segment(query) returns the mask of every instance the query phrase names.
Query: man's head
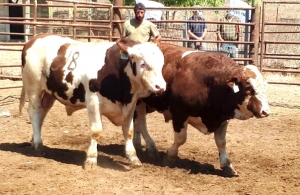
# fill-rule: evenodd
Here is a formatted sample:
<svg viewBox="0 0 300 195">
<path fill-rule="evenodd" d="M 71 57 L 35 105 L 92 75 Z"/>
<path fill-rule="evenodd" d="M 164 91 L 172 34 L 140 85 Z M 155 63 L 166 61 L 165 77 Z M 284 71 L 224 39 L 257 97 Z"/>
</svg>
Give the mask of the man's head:
<svg viewBox="0 0 300 195">
<path fill-rule="evenodd" d="M 146 9 L 144 5 L 145 4 L 139 3 L 135 5 L 134 10 L 135 15 L 135 19 L 140 22 L 143 21 Z"/>
<path fill-rule="evenodd" d="M 227 10 L 227 18 L 229 18 L 229 19 L 233 17 L 234 15 L 234 11 L 233 10 L 229 10 L 228 12 Z"/>
<path fill-rule="evenodd" d="M 201 10 L 201 6 L 199 5 L 195 5 L 192 7 L 198 8 L 198 9 L 193 11 L 194 16 L 198 17 L 202 17 L 203 14 Z"/>
</svg>

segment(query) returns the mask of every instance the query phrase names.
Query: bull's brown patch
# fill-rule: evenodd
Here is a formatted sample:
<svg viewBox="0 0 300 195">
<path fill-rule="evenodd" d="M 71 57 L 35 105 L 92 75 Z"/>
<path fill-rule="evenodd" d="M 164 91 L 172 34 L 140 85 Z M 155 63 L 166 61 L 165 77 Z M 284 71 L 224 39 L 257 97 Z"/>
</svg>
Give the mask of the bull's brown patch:
<svg viewBox="0 0 300 195">
<path fill-rule="evenodd" d="M 57 57 L 55 58 L 54 59 L 50 66 L 53 71 L 55 71 L 59 69 L 61 67 L 65 65 L 67 60 L 65 56 L 67 50 L 70 45 L 69 43 L 62 45 L 59 49 L 57 53 Z"/>
<path fill-rule="evenodd" d="M 128 76 L 125 72 L 125 68 L 129 62 L 129 59 L 126 60 L 120 59 L 119 54 L 120 56 L 120 50 L 119 45 L 114 45 L 106 51 L 105 63 L 103 67 L 98 71 L 97 79 L 91 79 L 89 82 L 89 90 L 93 92 L 99 92 L 103 96 L 107 98 L 111 101 L 115 103 L 116 101 L 121 102 L 124 106 L 132 101 L 131 87 L 132 88 L 130 80 Z M 128 43 L 127 47 L 134 43 L 137 44 L 137 43 L 126 39 L 124 40 L 121 39 L 120 42 L 123 48 L 123 43 L 126 44 Z"/>
<path fill-rule="evenodd" d="M 73 76 L 72 72 L 69 72 L 67 76 L 66 77 L 66 81 L 72 84 L 73 82 L 74 74 Z"/>
</svg>

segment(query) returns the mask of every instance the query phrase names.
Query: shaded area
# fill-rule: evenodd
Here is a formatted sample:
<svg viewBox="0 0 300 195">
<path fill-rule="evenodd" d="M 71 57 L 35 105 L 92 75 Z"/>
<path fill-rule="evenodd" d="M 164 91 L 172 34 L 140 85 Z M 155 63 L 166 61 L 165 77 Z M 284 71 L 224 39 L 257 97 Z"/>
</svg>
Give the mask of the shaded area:
<svg viewBox="0 0 300 195">
<path fill-rule="evenodd" d="M 189 174 L 205 174 L 221 176 L 227 177 L 227 175 L 221 170 L 216 169 L 213 165 L 206 163 L 201 163 L 193 160 L 187 159 L 182 159 L 178 157 L 173 162 L 168 165 L 164 165 L 163 161 L 166 154 L 167 153 L 159 151 L 159 159 L 153 159 L 149 158 L 146 152 L 139 152 L 138 155 L 139 158 L 143 164 L 151 164 L 160 167 L 165 167 L 167 166 L 171 168 L 178 168 L 183 169 L 189 172 Z M 109 145 L 98 145 L 98 151 L 104 153 L 108 155 L 118 155 L 124 158 L 126 158 L 124 150 L 125 150 L 125 146 L 124 145 L 116 144 L 111 144 Z"/>
</svg>

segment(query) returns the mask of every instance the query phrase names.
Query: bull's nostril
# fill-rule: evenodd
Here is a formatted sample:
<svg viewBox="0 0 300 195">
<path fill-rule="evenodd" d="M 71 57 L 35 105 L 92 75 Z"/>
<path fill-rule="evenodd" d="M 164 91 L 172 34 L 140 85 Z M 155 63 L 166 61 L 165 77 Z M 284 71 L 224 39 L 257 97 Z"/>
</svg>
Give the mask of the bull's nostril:
<svg viewBox="0 0 300 195">
<path fill-rule="evenodd" d="M 262 114 L 267 117 L 268 115 L 269 117 L 269 113 L 268 113 L 264 111 L 262 111 Z"/>
<path fill-rule="evenodd" d="M 157 89 L 162 89 L 157 85 L 155 85 L 156 90 Z"/>
</svg>

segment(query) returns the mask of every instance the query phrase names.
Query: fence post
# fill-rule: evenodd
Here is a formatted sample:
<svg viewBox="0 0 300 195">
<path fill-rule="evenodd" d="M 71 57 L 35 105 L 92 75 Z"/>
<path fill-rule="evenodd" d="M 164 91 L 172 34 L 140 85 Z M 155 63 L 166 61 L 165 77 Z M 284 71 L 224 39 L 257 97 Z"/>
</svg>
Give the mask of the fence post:
<svg viewBox="0 0 300 195">
<path fill-rule="evenodd" d="M 115 37 L 120 37 L 121 35 L 121 24 L 118 22 L 114 22 L 113 25 L 113 37 L 112 41 L 116 41 L 118 38 Z M 121 13 L 119 8 L 114 8 L 113 11 L 113 20 L 121 20 Z M 121 3 L 124 1 L 120 0 L 115 0 L 114 2 L 114 6 L 120 6 L 124 5 Z"/>
<path fill-rule="evenodd" d="M 30 9 L 29 3 L 30 5 L 30 0 L 26 0 L 25 3 L 28 4 L 28 5 L 26 5 L 24 9 L 25 9 L 25 18 L 29 20 L 25 20 L 26 22 L 30 22 L 30 17 L 31 19 L 30 13 L 31 7 Z M 25 30 L 26 36 L 24 38 L 26 43 L 29 39 L 29 34 L 31 33 L 30 31 L 31 25 L 27 25 L 29 24 L 25 25 Z"/>
<path fill-rule="evenodd" d="M 37 24 L 36 26 L 37 20 L 37 0 L 34 0 L 34 11 L 33 16 L 34 18 L 33 22 L 34 20 L 33 31 L 33 37 L 36 36 L 37 32 L 36 30 L 37 28 Z"/>
<path fill-rule="evenodd" d="M 77 15 L 77 4 L 75 1 L 73 4 L 73 24 L 76 24 L 77 17 L 76 19 Z M 77 27 L 73 26 L 73 39 L 76 39 L 76 28 Z"/>
<path fill-rule="evenodd" d="M 250 42 L 254 42 L 254 46 L 253 44 L 250 45 L 249 50 L 249 57 L 254 59 L 250 61 L 250 64 L 254 64 L 254 65 L 258 66 L 258 54 L 259 36 L 259 7 L 260 6 L 256 5 L 254 10 L 252 10 L 251 17 L 251 22 L 256 24 L 253 26 L 251 26 L 250 31 Z"/>
<path fill-rule="evenodd" d="M 187 34 L 187 23 L 184 23 L 183 26 L 183 37 L 184 39 L 188 39 Z M 184 18 L 184 20 L 188 20 L 188 14 L 186 10 L 185 9 L 184 16 L 183 20 Z M 183 42 L 183 47 L 187 47 L 187 42 Z"/>
</svg>

